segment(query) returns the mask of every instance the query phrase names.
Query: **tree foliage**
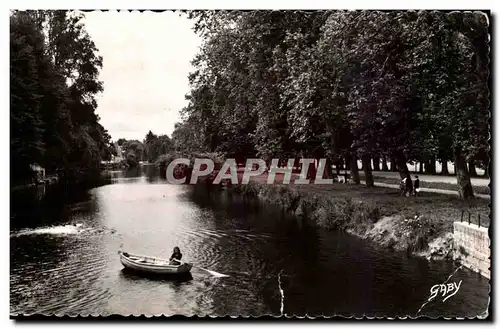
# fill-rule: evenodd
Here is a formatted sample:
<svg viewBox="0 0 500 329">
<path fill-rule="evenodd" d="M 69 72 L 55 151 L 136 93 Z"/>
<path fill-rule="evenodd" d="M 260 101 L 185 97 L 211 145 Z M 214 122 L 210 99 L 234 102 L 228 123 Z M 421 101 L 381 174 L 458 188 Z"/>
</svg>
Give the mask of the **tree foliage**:
<svg viewBox="0 0 500 329">
<path fill-rule="evenodd" d="M 152 163 L 156 161 L 160 155 L 165 154 L 173 150 L 172 140 L 166 135 L 162 135 L 158 136 L 149 131 L 145 138 L 144 143 L 144 157 L 148 162 Z"/>
<path fill-rule="evenodd" d="M 94 97 L 103 90 L 98 74 L 102 64 L 102 58 L 97 55 L 97 49 L 81 22 L 83 16 L 75 12 L 62 11 L 16 11 L 10 14 L 10 32 L 11 128 L 11 162 L 13 183 L 25 181 L 30 177 L 29 165 L 35 163 L 45 167 L 48 173 L 58 170 L 77 171 L 98 169 L 101 159 L 109 159 L 112 151 L 111 138 L 100 122 L 95 112 L 97 105 Z"/>
<path fill-rule="evenodd" d="M 303 12 L 295 11 L 273 11 L 227 12 L 206 11 L 188 13 L 204 42 L 193 63 L 196 69 L 190 77 L 191 90 L 187 98 L 190 102 L 183 112 L 184 117 L 172 136 L 176 150 L 221 151 L 225 156 L 238 157 L 260 156 L 266 159 L 304 156 L 325 157 L 333 163 L 345 162 L 357 173 L 356 159 L 362 159 L 366 178 L 371 176 L 371 158 L 394 159 L 402 177 L 409 177 L 407 164 L 415 161 L 432 163 L 436 160 L 456 162 L 460 194 L 465 198 L 472 196 L 467 163 L 475 163 L 486 168 L 489 158 L 488 21 L 484 14 L 475 12 L 399 11 L 388 12 L 366 11 Z M 374 184 L 367 178 L 367 185 Z"/>
</svg>

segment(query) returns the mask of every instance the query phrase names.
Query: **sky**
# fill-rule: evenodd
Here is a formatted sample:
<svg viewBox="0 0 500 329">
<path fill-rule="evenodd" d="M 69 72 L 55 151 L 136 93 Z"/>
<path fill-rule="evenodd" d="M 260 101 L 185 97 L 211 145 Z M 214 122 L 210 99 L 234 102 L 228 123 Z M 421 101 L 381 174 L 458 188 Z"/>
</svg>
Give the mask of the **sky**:
<svg viewBox="0 0 500 329">
<path fill-rule="evenodd" d="M 192 29 L 192 22 L 177 12 L 123 12 L 113 11 L 103 12 L 86 12 L 84 22 L 87 30 L 103 58 L 103 66 L 99 79 L 103 82 L 104 90 L 97 98 L 98 106 L 96 112 L 101 118 L 100 122 L 108 131 L 114 141 L 120 138 L 143 140 L 149 130 L 158 135 L 163 134 L 171 135 L 175 123 L 180 120 L 178 111 L 188 104 L 184 97 L 189 92 L 188 74 L 194 70 L 190 62 L 198 51 L 201 41 Z"/>
</svg>

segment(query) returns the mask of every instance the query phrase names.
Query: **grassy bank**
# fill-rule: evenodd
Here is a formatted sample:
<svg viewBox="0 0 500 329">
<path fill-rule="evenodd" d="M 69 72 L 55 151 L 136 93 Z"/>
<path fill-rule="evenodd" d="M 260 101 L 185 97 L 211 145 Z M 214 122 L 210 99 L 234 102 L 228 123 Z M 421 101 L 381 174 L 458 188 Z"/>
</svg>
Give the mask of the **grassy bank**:
<svg viewBox="0 0 500 329">
<path fill-rule="evenodd" d="M 420 187 L 425 188 L 441 189 L 443 190 L 458 191 L 458 185 L 449 183 L 437 182 L 432 182 L 420 181 Z M 394 178 L 374 176 L 374 181 L 376 182 L 389 184 L 400 185 L 400 179 Z M 483 194 L 488 195 L 490 194 L 490 190 L 488 186 L 474 186 L 473 184 L 473 189 L 475 194 Z M 360 174 L 360 179 L 364 181 L 364 176 Z"/>
<path fill-rule="evenodd" d="M 362 186 L 340 184 L 328 185 L 271 185 L 263 184 L 263 179 L 257 179 L 247 185 L 234 185 L 229 189 L 235 193 L 251 197 L 257 197 L 267 202 L 281 206 L 286 211 L 301 217 L 323 228 L 334 230 L 343 230 L 363 238 L 368 239 L 391 249 L 434 258 L 451 257 L 453 222 L 459 220 L 463 211 L 471 211 L 473 221 L 477 221 L 478 214 L 481 218 L 481 226 L 489 226 L 489 209 L 487 200 L 478 199 L 463 201 L 454 196 L 426 193 L 417 198 L 400 196 L 397 190 L 386 188 L 369 188 Z"/>
</svg>

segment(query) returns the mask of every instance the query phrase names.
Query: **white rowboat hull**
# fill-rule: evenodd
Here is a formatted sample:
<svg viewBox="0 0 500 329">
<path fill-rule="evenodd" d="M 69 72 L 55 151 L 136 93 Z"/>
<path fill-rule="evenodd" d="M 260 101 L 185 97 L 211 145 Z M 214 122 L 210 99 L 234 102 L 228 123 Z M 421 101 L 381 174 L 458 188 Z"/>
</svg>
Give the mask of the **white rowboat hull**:
<svg viewBox="0 0 500 329">
<path fill-rule="evenodd" d="M 179 265 L 170 265 L 168 260 L 152 257 L 147 256 L 135 255 L 120 251 L 119 253 L 121 262 L 124 267 L 131 270 L 139 272 L 154 274 L 165 275 L 169 275 L 184 274 L 189 273 L 193 265 L 188 263 L 183 263 Z"/>
</svg>

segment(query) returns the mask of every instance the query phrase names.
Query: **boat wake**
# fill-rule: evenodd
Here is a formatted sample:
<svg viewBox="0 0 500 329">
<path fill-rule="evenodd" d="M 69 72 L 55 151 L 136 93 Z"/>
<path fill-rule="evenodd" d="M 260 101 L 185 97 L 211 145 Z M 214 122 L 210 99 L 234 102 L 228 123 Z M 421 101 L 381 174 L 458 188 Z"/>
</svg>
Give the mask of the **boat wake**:
<svg viewBox="0 0 500 329">
<path fill-rule="evenodd" d="M 74 235 L 79 234 L 89 229 L 84 228 L 82 223 L 78 223 L 74 225 L 65 225 L 45 227 L 33 229 L 26 229 L 11 233 L 10 237 L 16 237 L 30 235 Z"/>
</svg>

